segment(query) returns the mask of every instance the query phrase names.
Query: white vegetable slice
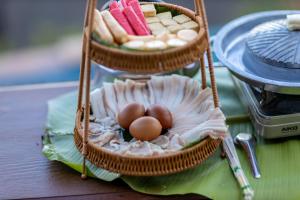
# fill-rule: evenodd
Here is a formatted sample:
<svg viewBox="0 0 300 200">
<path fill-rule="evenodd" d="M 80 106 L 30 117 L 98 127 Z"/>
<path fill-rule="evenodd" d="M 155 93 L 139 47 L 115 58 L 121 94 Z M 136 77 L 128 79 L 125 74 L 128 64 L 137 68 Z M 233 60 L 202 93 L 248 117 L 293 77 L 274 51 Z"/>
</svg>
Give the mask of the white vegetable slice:
<svg viewBox="0 0 300 200">
<path fill-rule="evenodd" d="M 106 25 L 100 12 L 96 9 L 95 8 L 94 20 L 93 27 L 93 31 L 97 33 L 100 37 L 103 40 L 108 42 L 109 43 L 113 43 L 114 41 L 113 35 L 112 35 L 110 31 Z"/>
<path fill-rule="evenodd" d="M 199 27 L 198 23 L 197 23 L 194 21 L 191 21 L 187 22 L 181 25 L 186 29 L 191 29 L 197 31 L 197 30 Z"/>
<path fill-rule="evenodd" d="M 172 19 L 172 15 L 171 12 L 165 12 L 157 14 L 157 17 L 162 20 L 163 19 Z"/>
<path fill-rule="evenodd" d="M 155 40 L 155 36 L 151 35 L 145 36 L 135 36 L 129 35 L 129 40 L 132 41 L 144 41 L 144 42 L 148 41 Z"/>
<path fill-rule="evenodd" d="M 146 21 L 148 24 L 155 23 L 159 23 L 160 21 L 161 20 L 157 17 L 146 17 Z"/>
<path fill-rule="evenodd" d="M 126 31 L 124 29 L 116 20 L 111 14 L 109 11 L 105 10 L 106 11 L 102 11 L 101 15 L 102 15 L 105 22 L 109 29 L 112 33 L 114 37 L 117 42 L 122 44 L 127 42 L 129 39 L 128 40 L 128 35 Z"/>
<path fill-rule="evenodd" d="M 171 39 L 173 39 L 177 37 L 175 34 L 171 34 L 166 31 L 167 32 L 163 32 L 156 36 L 157 41 L 158 40 L 162 40 L 160 41 L 166 42 Z"/>
<path fill-rule="evenodd" d="M 165 27 L 160 23 L 151 23 L 153 24 L 149 24 L 149 27 L 151 31 L 155 31 L 165 29 Z"/>
<path fill-rule="evenodd" d="M 152 35 L 156 36 L 156 37 L 163 34 L 169 34 L 170 33 L 168 29 L 164 28 L 163 29 L 152 31 Z"/>
<path fill-rule="evenodd" d="M 161 22 L 164 26 L 178 25 L 176 21 L 172 19 L 162 19 Z"/>
<path fill-rule="evenodd" d="M 174 38 L 176 39 L 171 39 L 167 41 L 167 43 L 168 47 L 172 47 L 170 48 L 174 47 L 178 47 L 186 45 L 188 43 L 186 41 L 179 39 L 178 39 Z"/>
<path fill-rule="evenodd" d="M 130 49 L 139 50 L 143 50 L 145 45 L 145 42 L 144 41 L 140 41 L 136 40 L 137 41 L 131 41 L 124 44 L 122 45 L 125 47 Z"/>
<path fill-rule="evenodd" d="M 145 17 L 151 17 L 156 16 L 156 10 L 154 4 L 148 4 L 144 5 L 141 5 L 141 7 Z"/>
<path fill-rule="evenodd" d="M 196 31 L 187 29 L 186 30 L 182 30 L 177 33 L 177 37 L 182 40 L 187 41 L 191 41 L 195 39 L 198 35 L 198 33 Z"/>
<path fill-rule="evenodd" d="M 185 28 L 182 27 L 184 26 L 178 25 L 170 25 L 172 26 L 168 26 L 167 28 L 170 32 L 175 34 L 179 31 Z"/>
<path fill-rule="evenodd" d="M 192 19 L 187 16 L 183 14 L 173 17 L 173 21 L 174 19 L 177 23 L 181 24 L 191 21 L 191 20 Z"/>
<path fill-rule="evenodd" d="M 153 41 L 148 42 L 145 44 L 145 48 L 148 50 L 159 50 L 166 49 L 167 47 L 166 43 L 163 42 L 159 40 L 155 40 Z"/>
</svg>

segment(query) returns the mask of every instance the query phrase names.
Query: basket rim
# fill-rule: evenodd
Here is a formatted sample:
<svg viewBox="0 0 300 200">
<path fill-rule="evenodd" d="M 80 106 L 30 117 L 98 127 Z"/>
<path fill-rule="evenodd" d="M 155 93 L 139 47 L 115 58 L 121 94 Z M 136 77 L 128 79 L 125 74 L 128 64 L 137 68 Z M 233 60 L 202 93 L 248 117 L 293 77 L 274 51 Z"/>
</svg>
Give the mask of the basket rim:
<svg viewBox="0 0 300 200">
<path fill-rule="evenodd" d="M 114 173 L 117 173 L 122 175 L 144 177 L 162 176 L 169 175 L 181 172 L 195 167 L 199 165 L 216 153 L 217 150 L 221 143 L 221 140 L 215 140 L 208 138 L 205 144 L 195 147 L 189 151 L 180 151 L 180 154 L 166 157 L 152 158 L 129 158 L 112 155 L 107 152 L 96 149 L 88 143 L 86 147 L 90 151 L 84 157 L 96 166 Z M 74 141 L 76 148 L 81 152 L 84 148 L 82 137 L 78 131 L 74 128 Z"/>
<path fill-rule="evenodd" d="M 159 155 L 151 156 L 139 156 L 123 155 L 107 150 L 98 146 L 89 140 L 87 144 L 98 151 L 106 154 L 113 157 L 121 159 L 140 160 L 152 160 L 163 159 L 172 157 L 180 155 L 184 153 L 192 152 L 193 150 L 205 145 L 209 142 L 209 140 L 221 141 L 221 139 L 215 139 L 208 137 L 207 137 L 193 145 L 178 151 L 173 152 Z M 75 134 L 78 134 L 81 140 L 82 142 L 83 140 L 83 133 L 83 129 L 81 126 L 81 120 L 83 112 L 83 109 L 77 111 L 76 116 L 75 128 L 74 129 Z"/>
<path fill-rule="evenodd" d="M 178 52 L 189 49 L 194 44 L 199 42 L 203 42 L 204 39 L 205 41 L 205 31 L 202 25 L 200 16 L 197 16 L 195 12 L 187 8 L 173 4 L 167 3 L 163 3 L 153 2 L 153 4 L 158 5 L 164 6 L 166 7 L 175 9 L 181 13 L 186 15 L 192 19 L 196 22 L 197 22 L 200 28 L 199 29 L 197 37 L 191 41 L 189 41 L 186 45 L 179 47 L 161 50 L 151 51 L 131 51 L 119 48 L 113 48 L 105 45 L 98 42 L 92 38 L 91 39 L 91 47 L 97 49 L 103 49 L 103 50 L 121 54 L 122 55 L 135 56 L 133 57 L 142 56 L 159 56 L 163 54 L 170 54 Z M 143 4 L 149 4 L 151 3 L 145 2 L 140 2 Z"/>
</svg>

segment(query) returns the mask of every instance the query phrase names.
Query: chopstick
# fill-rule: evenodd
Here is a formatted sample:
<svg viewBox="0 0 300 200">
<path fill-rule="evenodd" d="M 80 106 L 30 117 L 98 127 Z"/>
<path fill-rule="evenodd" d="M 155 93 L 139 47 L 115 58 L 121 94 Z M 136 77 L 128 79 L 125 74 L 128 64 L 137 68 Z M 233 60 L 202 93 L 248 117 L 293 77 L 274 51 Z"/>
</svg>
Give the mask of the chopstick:
<svg viewBox="0 0 300 200">
<path fill-rule="evenodd" d="M 225 137 L 223 141 L 223 145 L 227 158 L 227 159 L 234 174 L 242 190 L 244 197 L 245 200 L 252 200 L 254 196 L 254 191 L 251 186 L 242 168 L 235 148 L 231 134 L 228 132 L 227 136 Z"/>
</svg>

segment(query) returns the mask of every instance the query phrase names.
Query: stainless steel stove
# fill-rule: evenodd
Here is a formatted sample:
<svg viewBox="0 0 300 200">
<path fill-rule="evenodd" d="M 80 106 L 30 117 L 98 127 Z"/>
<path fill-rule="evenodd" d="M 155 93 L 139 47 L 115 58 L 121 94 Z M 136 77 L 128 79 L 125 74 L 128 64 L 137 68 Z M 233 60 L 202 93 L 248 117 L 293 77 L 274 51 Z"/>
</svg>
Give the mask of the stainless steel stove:
<svg viewBox="0 0 300 200">
<path fill-rule="evenodd" d="M 222 28 L 216 36 L 214 42 L 214 51 L 220 62 L 228 68 L 232 72 L 234 81 L 242 101 L 248 108 L 253 124 L 255 127 L 258 135 L 269 139 L 300 135 L 300 30 L 291 31 L 287 27 L 286 16 L 290 14 L 299 14 L 300 11 L 271 11 L 253 14 L 239 18 L 229 23 Z"/>
<path fill-rule="evenodd" d="M 238 90 L 237 90 L 240 98 L 243 103 L 248 109 L 250 116 L 252 122 L 255 128 L 258 135 L 268 139 L 286 137 L 291 136 L 300 135 L 300 96 L 285 95 L 264 91 L 260 89 L 250 86 L 244 82 L 241 81 L 233 76 L 234 82 Z"/>
</svg>

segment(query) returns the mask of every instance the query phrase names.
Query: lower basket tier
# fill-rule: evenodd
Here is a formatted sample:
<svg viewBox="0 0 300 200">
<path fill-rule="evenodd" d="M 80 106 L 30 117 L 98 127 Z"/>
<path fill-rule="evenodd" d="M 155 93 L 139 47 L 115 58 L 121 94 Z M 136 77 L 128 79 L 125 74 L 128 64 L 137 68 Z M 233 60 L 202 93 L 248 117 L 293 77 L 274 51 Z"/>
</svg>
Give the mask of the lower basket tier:
<svg viewBox="0 0 300 200">
<path fill-rule="evenodd" d="M 215 140 L 208 137 L 204 140 L 197 144 L 189 148 L 176 152 L 176 153 L 159 156 L 149 157 L 141 157 L 123 156 L 115 154 L 106 150 L 101 149 L 94 144 L 89 142 L 87 145 L 87 158 L 90 162 L 98 167 L 105 169 L 112 172 L 118 173 L 123 175 L 136 176 L 159 176 L 177 173 L 194 167 L 200 164 L 204 161 L 216 151 L 222 140 Z M 83 131 L 79 126 L 74 129 L 74 140 L 77 148 L 81 153 L 83 146 L 83 136 L 79 133 Z"/>
</svg>

